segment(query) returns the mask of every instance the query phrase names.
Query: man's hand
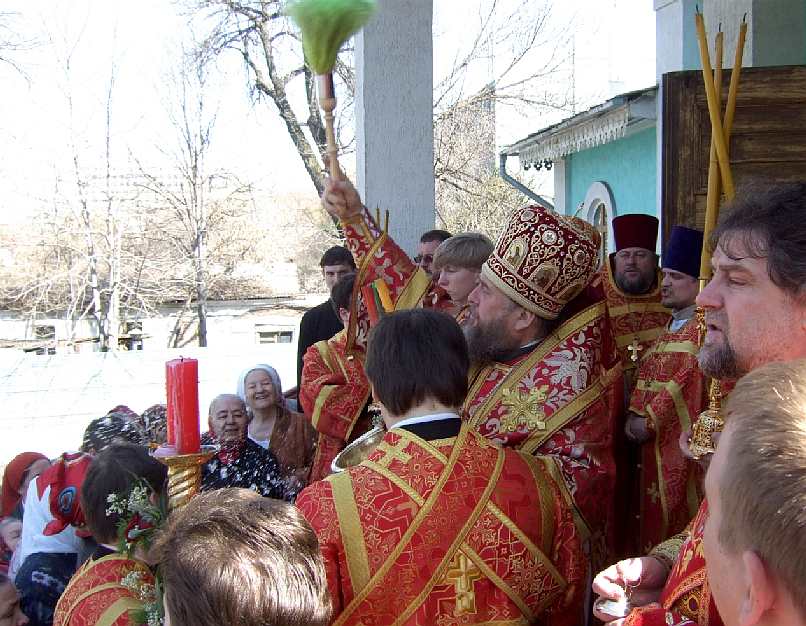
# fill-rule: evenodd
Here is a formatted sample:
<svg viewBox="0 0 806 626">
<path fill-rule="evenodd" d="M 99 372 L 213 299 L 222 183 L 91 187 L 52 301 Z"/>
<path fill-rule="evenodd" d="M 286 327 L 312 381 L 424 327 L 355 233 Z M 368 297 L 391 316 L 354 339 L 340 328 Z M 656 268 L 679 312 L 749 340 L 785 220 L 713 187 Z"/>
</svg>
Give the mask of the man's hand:
<svg viewBox="0 0 806 626">
<path fill-rule="evenodd" d="M 658 601 L 668 576 L 668 568 L 660 560 L 650 556 L 623 560 L 599 573 L 593 580 L 593 591 L 601 597 L 616 601 L 628 598 L 632 607 L 644 606 Z M 616 626 L 619 622 L 614 620 L 614 616 L 601 612 L 594 607 L 594 615 L 610 626 Z"/>
<path fill-rule="evenodd" d="M 325 182 L 325 186 L 323 191 L 321 200 L 326 211 L 331 215 L 342 220 L 346 220 L 361 213 L 363 206 L 360 196 L 351 182 L 346 179 L 336 181 L 328 177 Z"/>
<path fill-rule="evenodd" d="M 625 433 L 628 439 L 635 443 L 642 444 L 652 439 L 653 433 L 648 429 L 648 419 L 631 411 L 627 413 L 625 425 Z"/>
</svg>

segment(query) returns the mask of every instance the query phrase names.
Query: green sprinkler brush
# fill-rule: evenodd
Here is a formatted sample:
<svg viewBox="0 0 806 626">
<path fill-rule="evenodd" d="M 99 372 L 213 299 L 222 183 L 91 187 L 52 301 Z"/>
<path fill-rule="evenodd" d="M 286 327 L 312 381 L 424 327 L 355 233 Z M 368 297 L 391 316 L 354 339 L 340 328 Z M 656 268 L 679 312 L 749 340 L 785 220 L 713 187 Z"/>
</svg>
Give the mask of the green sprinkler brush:
<svg viewBox="0 0 806 626">
<path fill-rule="evenodd" d="M 303 50 L 307 64 L 317 76 L 317 87 L 319 103 L 324 112 L 327 147 L 330 174 L 333 179 L 341 179 L 335 137 L 333 112 L 336 105 L 336 100 L 332 73 L 338 52 L 345 41 L 366 24 L 376 8 L 376 0 L 291 0 L 286 6 L 286 12 L 296 22 L 302 33 Z"/>
</svg>

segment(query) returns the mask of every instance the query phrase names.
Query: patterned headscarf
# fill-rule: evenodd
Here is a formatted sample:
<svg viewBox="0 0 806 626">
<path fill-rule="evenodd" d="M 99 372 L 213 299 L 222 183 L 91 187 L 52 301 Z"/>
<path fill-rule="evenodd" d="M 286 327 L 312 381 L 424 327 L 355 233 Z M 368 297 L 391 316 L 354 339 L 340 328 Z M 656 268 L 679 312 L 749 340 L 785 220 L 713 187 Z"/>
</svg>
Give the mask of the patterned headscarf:
<svg viewBox="0 0 806 626">
<path fill-rule="evenodd" d="M 244 370 L 239 377 L 237 387 L 237 394 L 246 404 L 245 387 L 245 381 L 249 373 L 256 370 L 263 370 L 268 374 L 272 381 L 275 394 L 275 401 L 281 408 L 285 409 L 285 399 L 283 396 L 281 383 L 279 375 L 274 368 L 266 364 L 257 364 Z M 248 404 L 246 409 L 249 409 Z"/>
<path fill-rule="evenodd" d="M 138 426 L 118 413 L 112 413 L 104 417 L 98 418 L 90 422 L 85 431 L 81 451 L 96 454 L 104 448 L 114 442 L 121 441 L 137 444 L 143 444 L 143 437 L 139 430 Z"/>
<path fill-rule="evenodd" d="M 161 444 L 166 442 L 167 438 L 167 408 L 165 404 L 156 404 L 144 410 L 139 420 L 140 427 L 143 432 L 146 439 L 146 443 L 153 444 Z"/>
</svg>

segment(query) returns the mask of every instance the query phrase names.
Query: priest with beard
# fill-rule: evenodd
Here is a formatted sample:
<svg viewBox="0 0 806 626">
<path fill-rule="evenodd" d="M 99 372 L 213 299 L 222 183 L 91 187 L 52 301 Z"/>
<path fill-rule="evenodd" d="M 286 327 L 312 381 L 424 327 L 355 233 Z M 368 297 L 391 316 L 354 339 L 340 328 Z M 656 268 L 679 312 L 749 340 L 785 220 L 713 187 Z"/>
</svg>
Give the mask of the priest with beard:
<svg viewBox="0 0 806 626">
<path fill-rule="evenodd" d="M 672 314 L 661 302 L 661 275 L 658 266 L 658 257 L 655 252 L 658 232 L 658 219 L 652 216 L 643 214 L 625 214 L 613 219 L 612 224 L 616 249 L 599 272 L 606 293 L 608 312 L 624 370 L 627 385 L 625 399 L 633 391 L 634 374 L 641 357 L 658 336 L 662 334 Z"/>
<path fill-rule="evenodd" d="M 623 405 L 621 367 L 609 323 L 601 280 L 596 275 L 600 237 L 589 223 L 535 205 L 516 210 L 482 269 L 477 287 L 469 295 L 470 312 L 464 324 L 472 363 L 469 392 L 462 408 L 473 428 L 489 440 L 530 453 L 551 455 L 559 460 L 562 472 L 591 540 L 588 545 L 592 563 L 602 563 L 613 547 L 612 527 L 615 469 L 612 448 L 615 420 Z M 354 233 L 367 232 L 368 214 L 351 182 L 327 180 L 322 205 L 345 226 L 352 225 Z"/>
<path fill-rule="evenodd" d="M 201 491 L 207 491 L 229 487 L 237 487 L 250 489 L 266 497 L 293 501 L 299 488 L 298 483 L 289 485 L 283 480 L 277 460 L 272 453 L 247 437 L 248 416 L 244 402 L 235 394 L 221 394 L 210 403 L 208 422 L 210 431 L 202 437 L 202 443 L 208 445 L 218 445 L 219 449 L 215 456 L 202 467 Z"/>
</svg>

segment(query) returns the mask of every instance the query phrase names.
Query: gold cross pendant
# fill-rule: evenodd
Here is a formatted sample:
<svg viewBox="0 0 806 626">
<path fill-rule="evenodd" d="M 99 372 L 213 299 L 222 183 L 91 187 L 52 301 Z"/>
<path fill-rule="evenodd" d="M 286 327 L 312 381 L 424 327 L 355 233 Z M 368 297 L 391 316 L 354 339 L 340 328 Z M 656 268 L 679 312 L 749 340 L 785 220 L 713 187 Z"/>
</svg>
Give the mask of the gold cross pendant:
<svg viewBox="0 0 806 626">
<path fill-rule="evenodd" d="M 627 348 L 630 353 L 630 359 L 633 363 L 637 363 L 639 359 L 639 352 L 644 349 L 640 344 L 637 337 L 634 337 L 633 341 Z"/>
</svg>

